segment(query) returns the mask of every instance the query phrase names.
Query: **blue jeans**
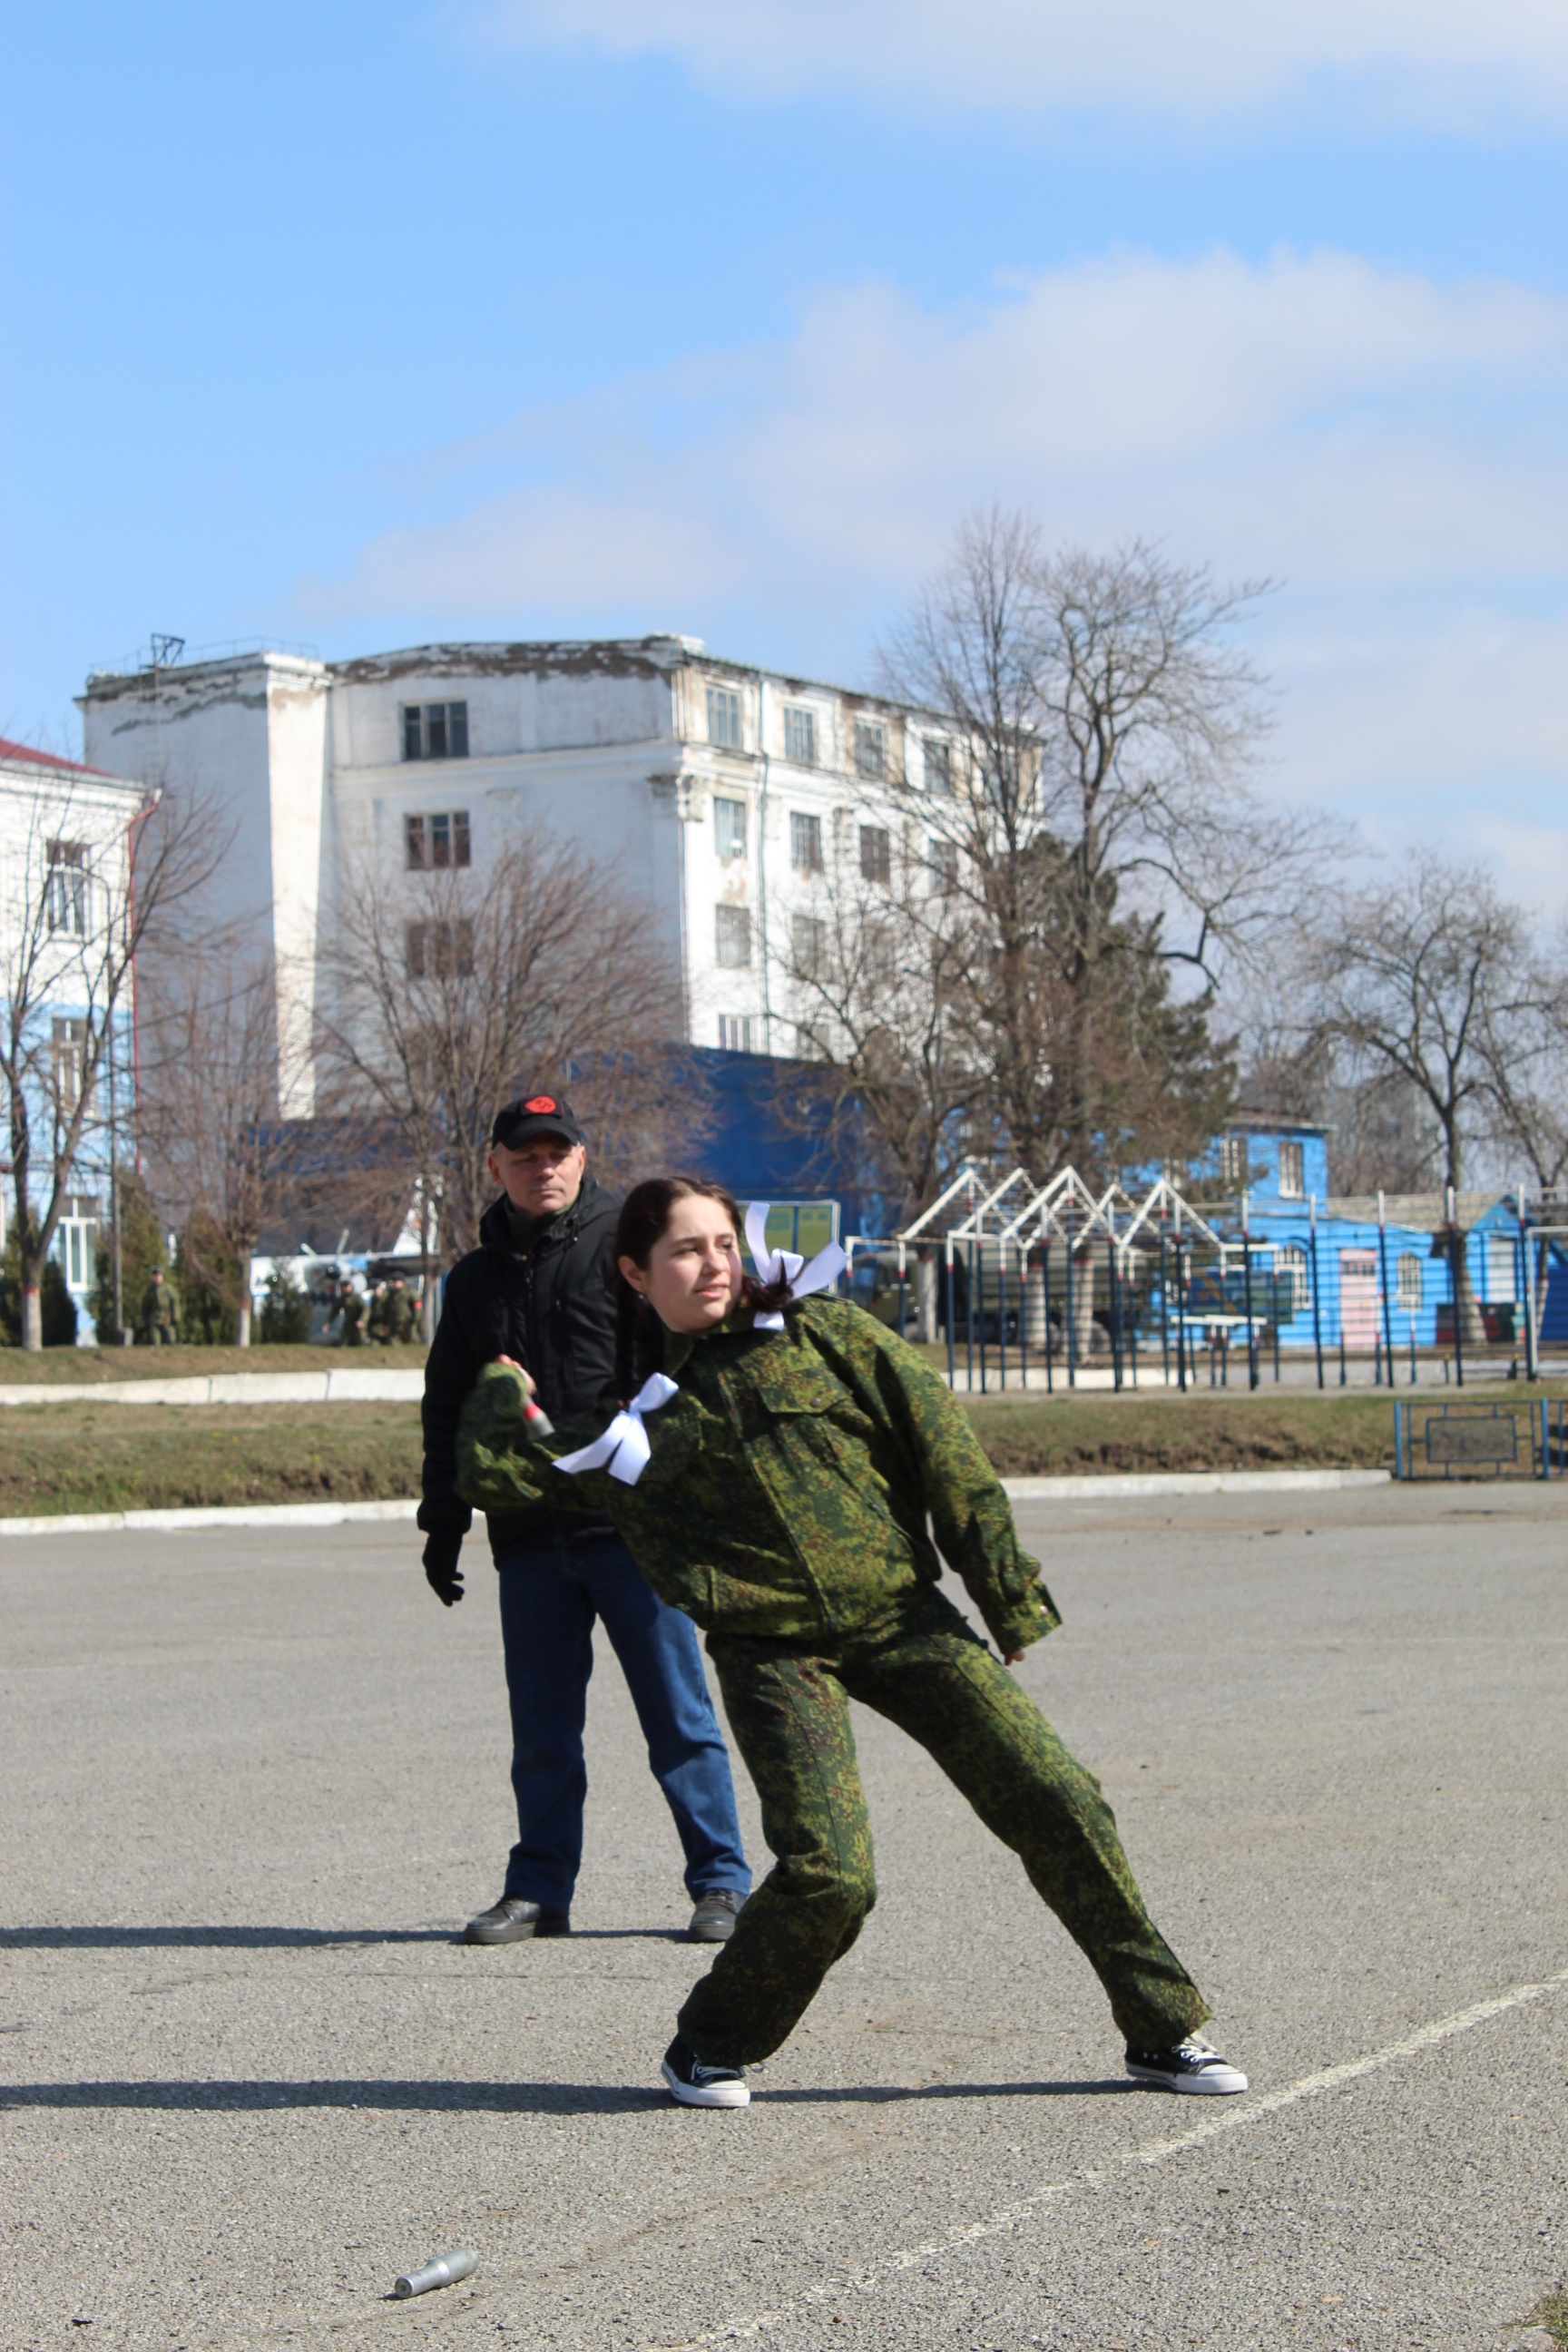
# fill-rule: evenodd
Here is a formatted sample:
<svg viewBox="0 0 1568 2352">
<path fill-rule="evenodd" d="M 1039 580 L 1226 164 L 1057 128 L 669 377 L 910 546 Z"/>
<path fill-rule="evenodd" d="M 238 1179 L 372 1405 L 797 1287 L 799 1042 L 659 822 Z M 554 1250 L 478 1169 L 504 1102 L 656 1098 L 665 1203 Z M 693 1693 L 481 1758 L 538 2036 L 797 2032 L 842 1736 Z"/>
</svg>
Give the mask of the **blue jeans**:
<svg viewBox="0 0 1568 2352">
<path fill-rule="evenodd" d="M 587 1778 L 583 1740 L 595 1620 L 600 1617 L 621 1664 L 647 1746 L 648 1762 L 672 1813 L 686 1860 L 685 1883 L 690 1894 L 723 1887 L 745 1896 L 752 1878 L 742 1853 L 729 1757 L 713 1708 L 692 1622 L 654 1595 L 618 1535 L 585 1531 L 542 1538 L 498 1559 L 500 1614 L 513 1737 L 512 1780 L 521 1831 L 506 1874 L 505 1894 L 555 1908 L 569 1908 L 581 1861 Z"/>
</svg>

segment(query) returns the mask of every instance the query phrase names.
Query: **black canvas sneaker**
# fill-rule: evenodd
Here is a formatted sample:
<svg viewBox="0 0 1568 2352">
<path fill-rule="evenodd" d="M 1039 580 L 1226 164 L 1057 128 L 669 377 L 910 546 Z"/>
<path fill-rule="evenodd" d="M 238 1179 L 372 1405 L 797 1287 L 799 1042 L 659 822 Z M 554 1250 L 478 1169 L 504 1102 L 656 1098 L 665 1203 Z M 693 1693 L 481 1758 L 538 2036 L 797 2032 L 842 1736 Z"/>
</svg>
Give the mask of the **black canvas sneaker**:
<svg viewBox="0 0 1568 2352">
<path fill-rule="evenodd" d="M 1181 2094 L 1231 2095 L 1248 2090 L 1248 2077 L 1223 2059 L 1203 2037 L 1194 2033 L 1173 2048 L 1156 2052 L 1128 2047 L 1125 2053 L 1126 2071 L 1136 2078 Z"/>
<path fill-rule="evenodd" d="M 677 2102 L 692 2106 L 735 2109 L 748 2105 L 751 2095 L 742 2070 L 707 2064 L 700 2061 L 679 2035 L 668 2048 L 660 2067 L 664 2080 Z"/>
<path fill-rule="evenodd" d="M 571 1931 L 569 1911 L 551 1908 L 523 1898 L 503 1895 L 497 1903 L 467 1922 L 463 1939 L 469 1944 L 493 1945 L 539 1937 L 568 1935 Z"/>
</svg>

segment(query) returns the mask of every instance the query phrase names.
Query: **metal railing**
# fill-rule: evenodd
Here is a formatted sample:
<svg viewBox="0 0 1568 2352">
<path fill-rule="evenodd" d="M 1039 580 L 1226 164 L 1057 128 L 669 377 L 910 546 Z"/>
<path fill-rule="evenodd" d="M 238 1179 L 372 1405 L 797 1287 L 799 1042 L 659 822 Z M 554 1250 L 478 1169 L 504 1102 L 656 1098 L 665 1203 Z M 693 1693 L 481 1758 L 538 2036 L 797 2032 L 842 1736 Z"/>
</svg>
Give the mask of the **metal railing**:
<svg viewBox="0 0 1568 2352">
<path fill-rule="evenodd" d="M 1382 1195 L 1365 1215 L 1310 1199 L 1192 1196 L 1164 1177 L 1136 1197 L 1118 1182 L 1095 1190 L 1070 1168 L 1037 1187 L 1019 1169 L 1001 1173 L 967 1163 L 927 1212 L 889 1237 L 851 1236 L 847 1244 L 856 1290 L 903 1335 L 940 1348 L 954 1389 L 980 1394 L 1080 1388 L 1401 1387 L 1434 1381 L 1459 1388 L 1479 1378 L 1538 1377 L 1558 1359 L 1568 1370 L 1568 1224 L 1536 1223 L 1522 1199 L 1500 1199 L 1466 1234 L 1452 1197 L 1432 1196 L 1419 1225 L 1385 1213 Z"/>
</svg>

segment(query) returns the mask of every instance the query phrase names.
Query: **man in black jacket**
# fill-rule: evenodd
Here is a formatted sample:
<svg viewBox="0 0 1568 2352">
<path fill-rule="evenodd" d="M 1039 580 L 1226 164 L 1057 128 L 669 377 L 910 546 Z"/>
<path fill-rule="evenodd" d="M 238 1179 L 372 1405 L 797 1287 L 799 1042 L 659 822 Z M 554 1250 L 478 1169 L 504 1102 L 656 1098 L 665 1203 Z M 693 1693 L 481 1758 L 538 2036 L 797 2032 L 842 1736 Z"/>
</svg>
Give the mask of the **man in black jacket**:
<svg viewBox="0 0 1568 2352">
<path fill-rule="evenodd" d="M 583 1738 L 595 1618 L 601 1618 L 624 1670 L 647 1744 L 649 1763 L 671 1811 L 685 1854 L 693 1941 L 725 1941 L 752 1881 L 742 1850 L 728 1753 L 714 1714 L 692 1622 L 655 1596 L 610 1523 L 542 1507 L 487 1519 L 499 1581 L 519 1824 L 500 1900 L 468 1923 L 467 1940 L 489 1944 L 570 1932 L 570 1907 L 581 1858 L 586 1779 Z M 614 1305 L 608 1278 L 618 1204 L 586 1175 L 585 1140 L 566 1099 L 538 1091 L 498 1112 L 487 1166 L 502 1192 L 480 1220 L 480 1245 L 452 1268 L 425 1376 L 423 1497 L 418 1514 L 427 1581 L 447 1607 L 464 1597 L 459 1551 L 472 1515 L 455 1490 L 457 1423 L 465 1397 L 483 1367 L 503 1353 L 529 1370 L 548 1418 L 558 1424 L 593 1412 L 614 1373 Z"/>
</svg>

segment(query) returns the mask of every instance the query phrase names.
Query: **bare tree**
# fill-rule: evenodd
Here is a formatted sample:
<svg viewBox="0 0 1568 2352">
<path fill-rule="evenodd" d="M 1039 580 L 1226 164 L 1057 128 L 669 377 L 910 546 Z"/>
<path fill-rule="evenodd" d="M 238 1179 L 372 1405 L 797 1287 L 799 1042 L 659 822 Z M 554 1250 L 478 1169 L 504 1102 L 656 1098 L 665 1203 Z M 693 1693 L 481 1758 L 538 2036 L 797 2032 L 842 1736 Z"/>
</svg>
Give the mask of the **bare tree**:
<svg viewBox="0 0 1568 2352">
<path fill-rule="evenodd" d="M 955 877 L 975 919 L 965 998 L 971 1052 L 991 1073 L 994 1107 L 1018 1159 L 1042 1179 L 1069 1157 L 1085 1166 L 1133 1142 L 1128 1124 L 1135 1095 L 1155 1112 L 1186 1097 L 1224 1117 L 1226 1050 L 1211 1053 L 1205 1026 L 1213 990 L 1227 961 L 1255 950 L 1300 891 L 1310 833 L 1305 822 L 1260 805 L 1250 781 L 1266 720 L 1259 678 L 1227 639 L 1263 591 L 1258 583 L 1221 589 L 1204 570 L 1173 565 L 1140 541 L 1108 557 L 1048 548 L 1034 522 L 994 511 L 963 526 L 952 559 L 882 648 L 883 683 L 899 697 L 952 717 L 949 791 L 927 794 L 931 829 L 959 853 Z M 1202 992 L 1183 1006 L 1152 975 L 1181 965 L 1201 977 Z"/>
<path fill-rule="evenodd" d="M 1538 1193 L 1560 1194 L 1568 1181 L 1568 924 L 1563 924 L 1554 940 L 1537 950 L 1525 998 L 1502 1032 L 1489 1027 L 1485 1045 L 1495 1143 L 1531 1177 Z"/>
<path fill-rule="evenodd" d="M 153 1190 L 183 1230 L 185 1260 L 202 1286 L 222 1301 L 242 1348 L 252 1339 L 249 1262 L 260 1236 L 277 1218 L 296 1186 L 297 1145 L 279 1112 L 288 1087 L 279 1049 L 275 968 L 265 954 L 246 955 L 228 941 L 163 958 L 142 992 L 142 1127 Z"/>
<path fill-rule="evenodd" d="M 618 874 L 573 847 L 533 837 L 502 850 L 484 871 L 455 868 L 392 877 L 366 864 L 350 867 L 333 913 L 319 991 L 316 1048 L 321 1081 L 342 1108 L 386 1120 L 397 1135 L 425 1223 L 426 1254 L 432 1262 L 472 1249 L 492 1190 L 484 1167 L 489 1126 L 498 1105 L 528 1083 L 567 1087 L 592 1136 L 595 1169 L 611 1178 L 697 1145 L 705 1128 L 700 1090 L 675 1041 L 685 1030 L 678 963 L 650 929 L 645 904 L 626 891 Z"/>
<path fill-rule="evenodd" d="M 819 870 L 807 876 L 776 955 L 784 993 L 794 1013 L 799 1056 L 816 1065 L 811 1084 L 794 1086 L 804 1116 L 841 1166 L 848 1157 L 870 1161 L 856 1171 L 869 1187 L 896 1193 L 902 1223 L 934 1198 L 981 1096 L 984 1077 L 969 1062 L 952 1014 L 973 948 L 972 912 L 954 888 L 940 847 L 932 857 L 911 827 L 896 841 L 882 828 L 869 835 L 878 846 L 868 856 L 851 824 L 838 825 Z"/>
<path fill-rule="evenodd" d="M 1490 1132 L 1498 1076 L 1531 1052 L 1548 992 L 1524 911 L 1504 900 L 1483 868 L 1449 864 L 1426 852 L 1410 853 L 1398 880 L 1346 893 L 1312 938 L 1309 962 L 1313 1034 L 1347 1053 L 1357 1075 L 1395 1074 L 1414 1088 L 1429 1111 L 1439 1138 L 1440 1180 L 1458 1191 L 1466 1181 L 1469 1151 Z"/>
<path fill-rule="evenodd" d="M 1308 965 L 1314 1034 L 1347 1054 L 1355 1076 L 1401 1079 L 1421 1100 L 1436 1129 L 1439 1178 L 1458 1194 L 1464 1185 L 1471 1153 L 1490 1139 L 1504 1097 L 1522 1115 L 1558 987 L 1536 953 L 1525 911 L 1503 899 L 1486 871 L 1413 851 L 1396 881 L 1346 893 L 1311 940 Z M 1461 1250 L 1455 1269 L 1464 1335 L 1479 1342 L 1482 1334 Z"/>
<path fill-rule="evenodd" d="M 5 868 L 5 904 L 0 909 L 0 1082 L 5 1092 L 13 1171 L 14 1223 L 20 1260 L 23 1347 L 42 1347 L 40 1294 L 44 1265 L 86 1144 L 104 1129 L 107 1087 L 117 1032 L 124 1034 L 138 952 L 155 945 L 198 900 L 228 846 L 229 832 L 212 794 L 151 793 L 125 837 L 121 821 L 108 822 L 87 795 L 68 787 L 58 796 L 36 803 L 25 840 Z"/>
</svg>

